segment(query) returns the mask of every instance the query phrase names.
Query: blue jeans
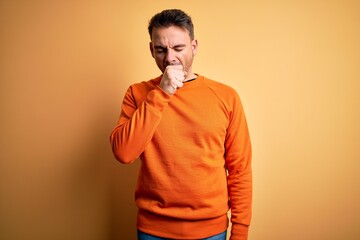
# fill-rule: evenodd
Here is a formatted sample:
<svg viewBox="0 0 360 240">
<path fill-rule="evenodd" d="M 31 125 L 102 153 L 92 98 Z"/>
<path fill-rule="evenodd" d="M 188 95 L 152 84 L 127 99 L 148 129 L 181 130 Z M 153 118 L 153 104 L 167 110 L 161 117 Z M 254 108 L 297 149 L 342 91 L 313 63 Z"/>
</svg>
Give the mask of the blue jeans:
<svg viewBox="0 0 360 240">
<path fill-rule="evenodd" d="M 150 235 L 140 231 L 141 230 L 137 230 L 137 232 L 138 240 L 170 240 L 167 238 L 158 237 L 151 235 Z M 227 231 L 224 232 L 207 238 L 201 239 L 204 240 L 226 240 Z"/>
</svg>

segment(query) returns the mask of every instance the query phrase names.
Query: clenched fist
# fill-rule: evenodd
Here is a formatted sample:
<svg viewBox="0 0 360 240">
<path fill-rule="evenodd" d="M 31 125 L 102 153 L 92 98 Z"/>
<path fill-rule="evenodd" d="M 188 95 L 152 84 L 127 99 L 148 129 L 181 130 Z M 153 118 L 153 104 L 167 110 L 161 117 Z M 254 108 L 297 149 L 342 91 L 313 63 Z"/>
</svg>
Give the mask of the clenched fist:
<svg viewBox="0 0 360 240">
<path fill-rule="evenodd" d="M 187 74 L 187 72 L 183 70 L 183 66 L 179 64 L 177 65 L 168 65 L 165 69 L 159 86 L 167 93 L 171 95 L 175 93 L 177 89 L 182 87 Z"/>
</svg>

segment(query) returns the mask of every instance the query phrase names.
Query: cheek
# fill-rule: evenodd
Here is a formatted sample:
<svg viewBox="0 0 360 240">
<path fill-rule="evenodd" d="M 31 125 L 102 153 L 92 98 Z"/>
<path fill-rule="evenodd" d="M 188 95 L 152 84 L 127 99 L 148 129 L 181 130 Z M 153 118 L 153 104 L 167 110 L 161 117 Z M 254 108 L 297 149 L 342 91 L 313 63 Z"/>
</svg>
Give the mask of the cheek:
<svg viewBox="0 0 360 240">
<path fill-rule="evenodd" d="M 192 52 L 188 52 L 182 56 L 182 61 L 183 61 L 188 64 L 191 64 L 193 57 L 193 56 Z"/>
<path fill-rule="evenodd" d="M 155 62 L 159 69 L 163 72 L 164 70 L 164 66 L 163 59 L 156 57 L 155 58 Z"/>
<path fill-rule="evenodd" d="M 183 53 L 179 55 L 178 54 L 178 58 L 181 62 L 185 63 L 189 62 L 189 57 L 190 57 L 188 53 Z"/>
<path fill-rule="evenodd" d="M 156 55 L 155 54 L 155 59 L 156 63 L 162 63 L 164 58 L 162 56 Z"/>
</svg>

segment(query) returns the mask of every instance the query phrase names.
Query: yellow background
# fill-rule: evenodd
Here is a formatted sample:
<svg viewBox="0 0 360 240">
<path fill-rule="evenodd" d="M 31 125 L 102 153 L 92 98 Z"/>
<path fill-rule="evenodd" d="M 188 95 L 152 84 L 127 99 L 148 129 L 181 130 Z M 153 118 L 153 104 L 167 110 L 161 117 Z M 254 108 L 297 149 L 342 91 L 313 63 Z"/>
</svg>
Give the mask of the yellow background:
<svg viewBox="0 0 360 240">
<path fill-rule="evenodd" d="M 147 22 L 152 15 L 165 8 L 181 8 L 191 15 L 195 24 L 195 34 L 199 41 L 199 50 L 194 62 L 194 71 L 232 86 L 239 91 L 247 114 L 253 146 L 254 196 L 253 219 L 250 234 L 250 240 L 356 240 L 360 239 L 360 1 L 259 1 L 202 1 L 144 1 L 20 1 L 0 0 L 0 118 L 0 240 L 45 239 L 58 240 L 135 240 L 135 221 L 136 209 L 132 199 L 139 163 L 127 166 L 117 163 L 111 153 L 109 135 L 117 120 L 124 92 L 130 84 L 148 79 L 160 74 L 148 50 Z"/>
</svg>

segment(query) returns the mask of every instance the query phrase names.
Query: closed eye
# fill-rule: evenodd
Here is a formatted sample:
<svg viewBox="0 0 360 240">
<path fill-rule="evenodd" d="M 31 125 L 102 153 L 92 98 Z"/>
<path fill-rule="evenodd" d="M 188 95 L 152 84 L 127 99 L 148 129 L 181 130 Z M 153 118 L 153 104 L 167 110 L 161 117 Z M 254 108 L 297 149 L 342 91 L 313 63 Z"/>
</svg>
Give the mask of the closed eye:
<svg viewBox="0 0 360 240">
<path fill-rule="evenodd" d="M 173 48 L 174 50 L 178 52 L 184 50 L 184 48 L 187 46 L 184 44 L 178 44 L 180 45 L 175 45 Z"/>
<path fill-rule="evenodd" d="M 155 46 L 155 51 L 158 53 L 163 53 L 167 51 L 168 50 L 164 47 L 160 46 Z"/>
<path fill-rule="evenodd" d="M 155 46 L 154 48 L 157 54 L 158 53 L 165 53 L 169 50 L 166 47 L 162 46 Z M 179 44 L 181 45 L 177 45 L 172 48 L 174 50 L 177 52 L 180 52 L 184 50 L 186 46 L 185 44 Z"/>
<path fill-rule="evenodd" d="M 175 51 L 179 52 L 183 50 L 185 48 L 180 47 L 182 48 L 174 48 Z"/>
</svg>

